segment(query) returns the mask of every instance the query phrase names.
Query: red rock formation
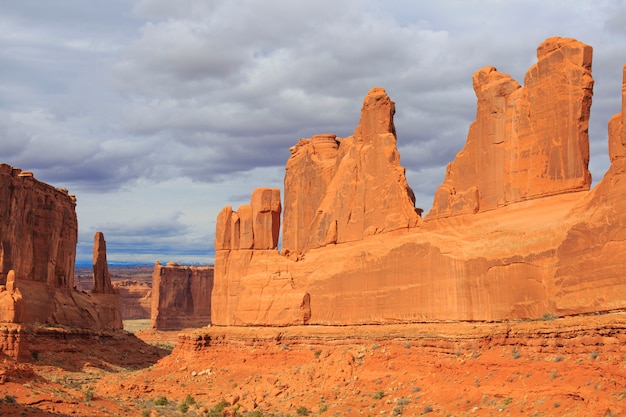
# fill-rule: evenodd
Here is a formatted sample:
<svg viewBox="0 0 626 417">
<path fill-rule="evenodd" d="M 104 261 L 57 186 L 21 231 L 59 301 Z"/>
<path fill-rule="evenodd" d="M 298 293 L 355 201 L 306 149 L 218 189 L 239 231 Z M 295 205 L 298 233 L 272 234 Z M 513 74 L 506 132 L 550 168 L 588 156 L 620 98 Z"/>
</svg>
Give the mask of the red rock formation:
<svg viewBox="0 0 626 417">
<path fill-rule="evenodd" d="M 623 70 L 622 98 L 622 111 L 614 116 L 609 123 L 609 153 L 610 161 L 614 162 L 616 159 L 626 157 L 626 111 L 623 110 L 626 109 L 626 65 L 624 65 Z"/>
<path fill-rule="evenodd" d="M 252 272 L 247 268 L 251 265 L 262 265 L 283 259 L 277 251 L 281 206 L 279 189 L 254 189 L 250 205 L 241 205 L 236 213 L 229 205 L 219 213 L 217 220 L 215 245 L 216 251 L 215 271 L 216 279 L 213 285 L 213 296 L 221 301 L 217 304 L 212 304 L 211 318 L 213 323 L 226 325 L 233 324 L 267 322 L 283 325 L 306 323 L 310 315 L 309 296 L 306 292 L 293 291 L 293 282 L 288 272 L 278 271 L 267 276 L 262 272 L 258 277 L 263 281 L 260 287 L 253 287 L 250 293 L 245 283 L 239 281 L 240 273 Z M 214 320 L 215 315 L 219 320 Z"/>
<path fill-rule="evenodd" d="M 225 207 L 218 215 L 216 227 L 215 250 L 222 250 L 253 249 L 260 250 L 276 249 L 278 243 L 281 209 L 280 196 L 280 189 L 258 188 L 253 191 L 250 205 L 241 205 L 237 211 L 233 211 L 231 206 Z"/>
<path fill-rule="evenodd" d="M 285 206 L 283 240 L 283 248 L 289 252 L 302 253 L 310 249 L 327 245 L 362 240 L 365 236 L 414 227 L 420 218 L 414 207 L 414 195 L 406 180 L 397 149 L 394 122 L 395 105 L 382 88 L 374 88 L 366 96 L 363 104 L 360 122 L 351 138 L 339 139 L 329 134 L 315 136 L 308 140 L 304 139 L 291 149 L 292 155 L 287 163 L 285 179 Z"/>
<path fill-rule="evenodd" d="M 111 294 L 115 293 L 112 286 L 108 269 L 108 265 L 106 257 L 106 242 L 102 232 L 97 232 L 94 236 L 93 259 L 93 286 L 92 293 L 102 293 Z"/>
<path fill-rule="evenodd" d="M 147 283 L 136 280 L 126 280 L 116 281 L 112 282 L 114 290 L 119 293 L 120 301 L 120 309 L 122 320 L 143 319 L 149 319 L 151 316 L 151 296 L 152 292 L 151 288 Z"/>
<path fill-rule="evenodd" d="M 624 111 L 609 122 L 612 166 L 600 184 L 589 193 L 587 126 L 593 82 L 590 75 L 591 48 L 571 39 L 550 38 L 538 48 L 538 63 L 529 69 L 523 89 L 508 76 L 488 66 L 473 76 L 478 100 L 477 118 L 470 129 L 466 146 L 451 165 L 426 222 L 413 223 L 407 206 L 397 202 L 412 201 L 399 165 L 385 161 L 396 161 L 395 138 L 388 116 L 391 103 L 377 89 L 365 103 L 381 103 L 380 110 L 370 112 L 368 104 L 354 138 L 339 140 L 330 134 L 302 140 L 293 148 L 285 179 L 286 200 L 282 256 L 276 251 L 231 250 L 226 245 L 217 246 L 212 322 L 226 325 L 288 325 L 308 322 L 310 324 L 343 324 L 425 321 L 425 320 L 493 320 L 540 318 L 544 314 L 568 315 L 626 308 L 626 282 L 623 279 L 626 234 Z M 365 145 L 357 152 L 364 131 L 388 132 L 368 136 L 395 140 L 383 162 L 372 155 Z M 377 173 L 384 187 L 368 176 L 366 180 L 342 170 L 343 163 L 360 173 Z M 373 200 L 383 215 L 369 217 L 361 203 Z M 225 230 L 233 211 L 223 210 L 218 226 Z M 397 203 L 384 206 L 384 196 Z M 347 224 L 342 213 L 351 213 Z M 298 198 L 298 188 L 307 198 Z M 385 215 L 385 208 L 397 214 Z"/>
<path fill-rule="evenodd" d="M 572 212 L 571 216 L 579 221 L 568 230 L 566 237 L 558 247 L 555 280 L 556 295 L 554 309 L 573 314 L 581 311 L 598 310 L 610 310 L 623 308 L 626 296 L 626 283 L 623 278 L 626 267 L 626 259 L 623 255 L 626 251 L 626 162 L 626 132 L 623 127 L 626 116 L 626 66 L 625 64 L 622 92 L 622 111 L 614 116 L 609 123 L 609 153 L 612 164 L 602 180 L 598 184 Z"/>
<path fill-rule="evenodd" d="M 448 166 L 445 181 L 436 193 L 433 206 L 427 218 L 435 218 L 491 210 L 516 202 L 573 191 L 588 190 L 591 183 L 591 176 L 587 167 L 589 159 L 588 128 L 593 82 L 591 75 L 592 48 L 573 39 L 549 38 L 537 48 L 538 62 L 526 73 L 523 89 L 508 75 L 497 72 L 494 67 L 485 67 L 474 74 L 473 82 L 478 101 L 476 119 L 470 127 L 466 146 Z"/>
<path fill-rule="evenodd" d="M 22 295 L 16 286 L 15 279 L 15 274 L 13 270 L 10 270 L 7 275 L 6 285 L 0 285 L 0 323 L 22 323 L 24 316 L 24 308 Z"/>
<path fill-rule="evenodd" d="M 171 262 L 164 267 L 157 261 L 153 272 L 152 287 L 151 327 L 155 329 L 179 329 L 191 327 L 201 327 L 211 323 L 211 293 L 213 285 L 213 267 L 206 267 L 184 266 Z"/>
<path fill-rule="evenodd" d="M 119 313 L 119 302 L 116 294 L 100 294 L 89 296 L 73 289 L 77 234 L 76 199 L 64 189 L 58 189 L 36 180 L 31 172 L 24 172 L 5 164 L 0 164 L 0 251 L 0 290 L 0 322 L 25 324 L 36 323 L 58 324 L 79 327 L 101 329 L 122 329 Z M 102 282 L 103 288 L 108 284 Z"/>
</svg>

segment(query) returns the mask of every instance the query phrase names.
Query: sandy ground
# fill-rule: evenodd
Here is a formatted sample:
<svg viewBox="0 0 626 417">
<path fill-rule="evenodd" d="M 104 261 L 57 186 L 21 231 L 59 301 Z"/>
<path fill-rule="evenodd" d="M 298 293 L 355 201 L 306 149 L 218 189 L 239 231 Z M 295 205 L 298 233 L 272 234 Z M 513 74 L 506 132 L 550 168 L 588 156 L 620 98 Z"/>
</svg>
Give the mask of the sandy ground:
<svg viewBox="0 0 626 417">
<path fill-rule="evenodd" d="M 30 345 L 38 353 L 26 363 L 18 363 L 8 358 L 3 359 L 0 374 L 0 411 L 5 415 L 161 416 L 250 415 L 391 416 L 395 415 L 472 416 L 511 415 L 534 416 L 617 416 L 626 412 L 626 313 L 513 323 L 451 323 L 375 326 L 260 328 L 209 328 L 172 332 L 140 330 L 135 335 L 68 338 L 50 343 L 51 336 L 38 336 Z"/>
</svg>

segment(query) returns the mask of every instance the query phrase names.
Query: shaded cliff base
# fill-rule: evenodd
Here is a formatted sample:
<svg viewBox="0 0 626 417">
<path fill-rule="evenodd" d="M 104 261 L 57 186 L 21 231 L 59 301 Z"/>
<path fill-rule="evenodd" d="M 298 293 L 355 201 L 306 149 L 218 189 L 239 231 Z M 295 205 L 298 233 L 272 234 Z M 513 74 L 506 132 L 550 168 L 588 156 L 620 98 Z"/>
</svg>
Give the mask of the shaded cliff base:
<svg viewBox="0 0 626 417">
<path fill-rule="evenodd" d="M 0 414 L 37 416 L 60 415 L 104 416 L 137 415 L 132 413 L 128 414 L 126 405 L 115 398 L 105 398 L 98 393 L 95 384 L 105 375 L 135 371 L 149 367 L 170 353 L 170 350 L 148 344 L 130 333 L 117 330 L 91 330 L 63 327 L 41 326 L 29 326 L 9 324 L 0 326 L 0 343 L 12 346 L 12 351 L 5 346 L 4 352 L 15 353 L 19 360 L 0 353 Z"/>
<path fill-rule="evenodd" d="M 109 357 L 110 366 L 100 366 L 84 357 L 73 367 L 59 366 L 80 353 L 71 351 L 72 343 L 57 347 L 52 352 L 40 351 L 38 360 L 23 365 L 7 359 L 0 361 L 0 399 L 10 394 L 17 404 L 0 403 L 0 412 L 20 412 L 27 405 L 28 416 L 68 414 L 102 416 L 182 415 L 180 407 L 188 396 L 194 398 L 185 415 L 205 415 L 210 411 L 223 408 L 221 415 L 269 415 L 298 416 L 308 410 L 310 415 L 328 416 L 405 415 L 527 415 L 548 416 L 555 415 L 592 416 L 621 415 L 626 409 L 626 313 L 619 313 L 504 323 L 450 323 L 347 326 L 296 326 L 284 328 L 258 327 L 214 327 L 180 333 L 151 331 L 143 334 L 153 340 L 177 339 L 178 345 L 170 354 L 155 362 L 162 353 L 134 345 L 122 347 L 127 341 L 113 338 L 101 345 L 95 338 L 88 350 L 102 358 Z M 128 360 L 147 359 L 143 364 L 125 365 L 124 356 Z M 168 405 L 155 405 L 155 398 L 167 398 Z M 121 351 L 110 358 L 117 343 Z M 85 400 L 86 392 L 94 395 L 89 402 Z"/>
</svg>

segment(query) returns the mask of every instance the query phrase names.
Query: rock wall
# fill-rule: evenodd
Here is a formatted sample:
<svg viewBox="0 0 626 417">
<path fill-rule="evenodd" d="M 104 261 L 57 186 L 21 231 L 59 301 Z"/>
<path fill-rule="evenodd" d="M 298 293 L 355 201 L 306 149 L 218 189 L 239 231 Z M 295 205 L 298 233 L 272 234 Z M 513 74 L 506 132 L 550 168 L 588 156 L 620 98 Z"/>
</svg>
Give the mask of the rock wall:
<svg viewBox="0 0 626 417">
<path fill-rule="evenodd" d="M 591 183 L 591 176 L 588 170 L 589 154 L 588 129 L 593 83 L 591 75 L 592 48 L 573 39 L 549 38 L 537 48 L 538 62 L 527 71 L 523 88 L 508 75 L 499 72 L 493 67 L 485 67 L 475 73 L 473 79 L 474 90 L 478 99 L 476 119 L 470 127 L 466 145 L 448 166 L 445 181 L 435 194 L 433 206 L 427 218 L 445 217 L 495 209 L 516 202 L 573 191 L 588 190 Z"/>
<path fill-rule="evenodd" d="M 54 324 L 97 329 L 122 329 L 119 313 L 119 302 L 117 294 L 107 292 L 96 295 L 89 295 L 73 289 L 78 224 L 75 211 L 76 199 L 64 189 L 58 189 L 34 179 L 33 174 L 4 164 L 0 164 L 0 249 L 0 322 L 27 324 L 31 323 Z M 100 281 L 101 288 L 110 288 L 110 282 Z"/>
<path fill-rule="evenodd" d="M 241 205 L 236 212 L 228 205 L 219 214 L 217 220 L 215 246 L 216 250 L 215 279 L 212 298 L 220 301 L 212 304 L 211 318 L 214 324 L 228 325 L 233 324 L 266 322 L 278 325 L 301 324 L 306 323 L 310 315 L 309 295 L 302 291 L 293 291 L 293 281 L 290 275 L 279 270 L 267 275 L 267 271 L 274 268 L 273 259 L 283 259 L 277 252 L 281 213 L 280 190 L 262 188 L 253 190 L 250 205 Z M 258 279 L 262 281 L 262 288 L 246 285 L 250 277 L 252 282 Z M 243 276 L 249 274 L 244 282 L 239 279 Z M 219 317 L 216 322 L 213 317 Z"/>
<path fill-rule="evenodd" d="M 231 325 L 352 324 L 450 320 L 484 320 L 537 319 L 545 314 L 566 315 L 626 309 L 625 261 L 626 200 L 623 185 L 626 180 L 626 141 L 625 137 L 626 87 L 622 89 L 624 110 L 609 123 L 609 145 L 612 164 L 604 179 L 590 192 L 591 180 L 587 166 L 589 156 L 587 130 L 592 95 L 591 48 L 573 39 L 550 38 L 538 47 L 538 61 L 527 73 L 524 87 L 489 66 L 474 74 L 474 85 L 478 100 L 477 117 L 470 129 L 466 145 L 451 164 L 428 217 L 422 222 L 413 212 L 411 194 L 398 161 L 392 122 L 393 104 L 379 88 L 371 91 L 365 101 L 361 122 L 352 138 L 340 139 L 328 134 L 301 141 L 292 149 L 285 178 L 285 212 L 282 250 L 242 250 L 224 244 L 226 226 L 237 223 L 231 208 L 226 208 L 218 218 L 212 319 L 215 324 Z M 366 138 L 376 138 L 386 145 L 375 151 L 376 142 Z M 369 213 L 370 202 L 377 209 Z"/>
<path fill-rule="evenodd" d="M 155 329 L 166 330 L 205 326 L 211 323 L 211 306 L 214 272 L 212 267 L 206 267 L 184 266 L 171 262 L 164 266 L 157 261 L 153 272 L 152 285 L 151 327 Z"/>
<path fill-rule="evenodd" d="M 147 283 L 136 280 L 128 280 L 113 281 L 113 288 L 119 293 L 120 301 L 120 312 L 123 320 L 146 319 L 151 319 L 151 302 L 152 292 L 151 288 Z"/>
</svg>

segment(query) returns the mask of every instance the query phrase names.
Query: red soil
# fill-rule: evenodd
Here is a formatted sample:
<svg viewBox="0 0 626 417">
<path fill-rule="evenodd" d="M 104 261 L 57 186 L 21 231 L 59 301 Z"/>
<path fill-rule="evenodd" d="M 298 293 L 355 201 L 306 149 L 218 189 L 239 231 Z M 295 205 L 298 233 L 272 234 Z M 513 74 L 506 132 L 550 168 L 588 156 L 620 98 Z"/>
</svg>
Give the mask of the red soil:
<svg viewBox="0 0 626 417">
<path fill-rule="evenodd" d="M 293 416 L 305 414 L 327 416 L 431 415 L 442 416 L 536 415 L 541 416 L 617 416 L 626 411 L 626 313 L 614 313 L 600 316 L 585 316 L 543 321 L 492 324 L 484 323 L 459 323 L 345 327 L 219 328 L 192 330 L 181 333 L 177 348 L 169 355 L 157 361 L 165 352 L 131 337 L 105 338 L 85 344 L 87 353 L 78 346 L 39 351 L 38 362 L 19 364 L 7 359 L 2 362 L 0 397 L 14 396 L 18 405 L 0 404 L 3 415 L 17 415 L 25 409 L 29 416 L 66 414 L 102 416 L 183 415 L 178 406 L 189 395 L 195 400 L 185 415 L 204 415 L 223 399 L 229 404 L 223 410 L 231 415 L 256 410 Z M 144 331 L 137 335 L 151 343 L 165 343 L 176 338 L 175 333 Z M 153 400 L 162 396 L 169 400 L 169 406 L 156 406 Z M 85 401 L 90 386 L 94 397 Z"/>
</svg>

